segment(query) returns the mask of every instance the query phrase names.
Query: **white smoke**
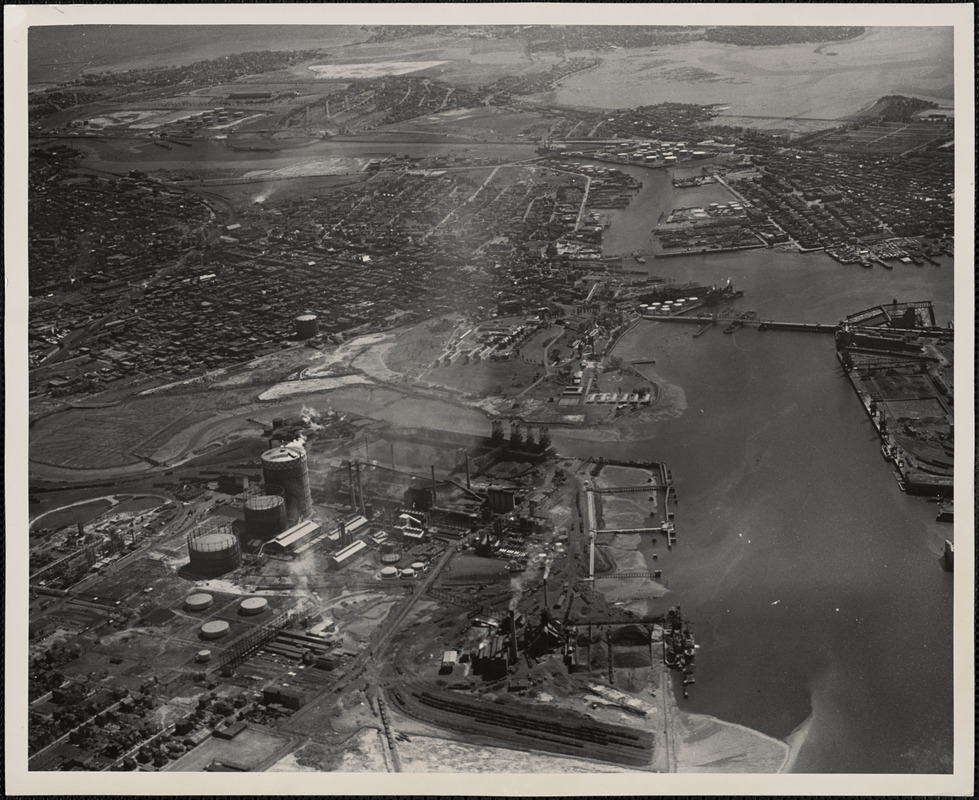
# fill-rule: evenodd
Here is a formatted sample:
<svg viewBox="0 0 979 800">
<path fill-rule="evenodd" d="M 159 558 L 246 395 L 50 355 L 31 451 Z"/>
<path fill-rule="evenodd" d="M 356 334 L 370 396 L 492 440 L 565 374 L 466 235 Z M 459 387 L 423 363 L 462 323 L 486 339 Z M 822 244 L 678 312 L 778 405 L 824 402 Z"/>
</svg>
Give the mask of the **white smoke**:
<svg viewBox="0 0 979 800">
<path fill-rule="evenodd" d="M 305 437 L 300 434 L 296 439 L 288 443 L 285 447 L 296 448 L 305 450 L 305 445 L 306 441 Z"/>
<path fill-rule="evenodd" d="M 303 425 L 315 431 L 322 430 L 323 426 L 316 421 L 320 415 L 316 412 L 316 410 L 307 406 L 303 406 L 299 415 Z"/>
<path fill-rule="evenodd" d="M 287 563 L 290 576 L 295 580 L 294 595 L 296 602 L 293 610 L 297 613 L 307 612 L 311 615 L 315 614 L 321 606 L 321 597 L 309 587 L 309 574 L 316 569 L 315 558 L 309 550 L 298 560 Z"/>
<path fill-rule="evenodd" d="M 523 580 L 523 573 L 511 573 L 510 582 L 510 586 L 511 596 L 509 604 L 509 610 L 516 611 L 520 597 L 524 589 Z"/>
<path fill-rule="evenodd" d="M 264 204 L 276 191 L 276 186 L 268 186 L 263 189 L 255 196 L 251 199 L 253 204 Z"/>
</svg>

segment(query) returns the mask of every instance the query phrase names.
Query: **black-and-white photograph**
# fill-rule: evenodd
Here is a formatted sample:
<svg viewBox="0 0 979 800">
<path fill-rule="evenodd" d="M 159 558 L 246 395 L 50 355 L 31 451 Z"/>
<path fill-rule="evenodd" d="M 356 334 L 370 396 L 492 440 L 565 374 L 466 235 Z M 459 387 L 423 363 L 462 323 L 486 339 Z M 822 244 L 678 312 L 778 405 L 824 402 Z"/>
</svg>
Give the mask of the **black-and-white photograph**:
<svg viewBox="0 0 979 800">
<path fill-rule="evenodd" d="M 762 6 L 433 5 L 413 6 L 6 6 L 6 45 L 19 47 L 19 118 L 7 113 L 7 618 L 7 765 L 26 786 L 113 787 L 155 794 L 182 776 L 197 793 L 294 793 L 411 791 L 439 772 L 432 794 L 675 793 L 703 778 L 728 795 L 754 776 L 790 795 L 799 776 L 890 776 L 885 794 L 971 794 L 973 765 L 974 411 L 974 55 L 970 5 Z M 851 780 L 828 784 L 827 793 L 859 793 Z"/>
</svg>

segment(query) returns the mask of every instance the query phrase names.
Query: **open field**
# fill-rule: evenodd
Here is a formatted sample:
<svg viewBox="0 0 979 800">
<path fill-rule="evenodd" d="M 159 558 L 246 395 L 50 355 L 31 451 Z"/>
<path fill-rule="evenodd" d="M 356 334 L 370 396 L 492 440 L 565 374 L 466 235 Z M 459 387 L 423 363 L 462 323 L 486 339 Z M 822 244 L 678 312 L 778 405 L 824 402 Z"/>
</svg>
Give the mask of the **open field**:
<svg viewBox="0 0 979 800">
<path fill-rule="evenodd" d="M 139 462 L 140 458 L 136 453 L 152 437 L 185 420 L 193 410 L 164 400 L 153 404 L 138 403 L 107 409 L 90 409 L 83 412 L 71 411 L 49 417 L 37 423 L 31 431 L 30 460 L 78 468 L 89 467 L 108 467 Z"/>
<path fill-rule="evenodd" d="M 950 126 L 940 122 L 914 122 L 912 123 L 886 123 L 878 125 L 868 125 L 840 134 L 831 135 L 819 140 L 819 147 L 835 152 L 848 153 L 897 154 L 923 147 L 933 142 L 948 139 L 951 133 Z"/>
<path fill-rule="evenodd" d="M 517 112 L 493 107 L 458 109 L 380 127 L 375 130 L 415 131 L 467 137 L 477 139 L 510 139 L 546 135 L 550 130 L 553 121 L 547 116 L 534 112 Z"/>
<path fill-rule="evenodd" d="M 340 175 L 363 172 L 370 160 L 362 158 L 329 157 L 295 162 L 287 166 L 276 169 L 249 171 L 242 176 L 247 179 L 264 178 L 284 178 L 305 177 L 323 175 Z"/>
<path fill-rule="evenodd" d="M 312 65 L 307 68 L 318 77 L 329 79 L 345 78 L 354 79 L 367 79 L 392 75 L 402 75 L 433 68 L 442 65 L 446 61 L 405 61 L 401 62 L 383 61 L 372 61 L 363 63 L 319 64 Z"/>
<path fill-rule="evenodd" d="M 337 57 L 361 60 L 376 59 L 420 60 L 427 59 L 443 61 L 440 65 L 429 69 L 428 75 L 454 86 L 473 87 L 490 83 L 503 77 L 545 71 L 560 60 L 560 55 L 555 53 L 536 53 L 530 57 L 522 41 L 512 40 L 453 37 L 431 34 L 376 43 L 363 43 L 347 46 L 337 53 Z"/>
</svg>

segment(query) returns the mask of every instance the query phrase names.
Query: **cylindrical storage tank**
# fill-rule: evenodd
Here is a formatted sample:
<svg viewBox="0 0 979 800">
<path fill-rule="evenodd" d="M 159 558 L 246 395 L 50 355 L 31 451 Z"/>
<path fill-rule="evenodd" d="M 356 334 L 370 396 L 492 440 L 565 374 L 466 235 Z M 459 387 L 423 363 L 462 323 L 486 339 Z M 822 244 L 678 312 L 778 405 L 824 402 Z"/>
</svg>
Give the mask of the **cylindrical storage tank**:
<svg viewBox="0 0 979 800">
<path fill-rule="evenodd" d="M 295 319 L 297 337 L 302 340 L 314 337 L 319 333 L 317 316 L 313 314 L 304 314 Z"/>
<path fill-rule="evenodd" d="M 281 487 L 284 500 L 287 520 L 293 522 L 307 517 L 311 514 L 312 506 L 308 472 L 307 455 L 302 446 L 290 445 L 267 450 L 262 456 L 263 479 L 266 484 Z"/>
<path fill-rule="evenodd" d="M 395 564 L 402 559 L 402 547 L 399 542 L 392 540 L 388 540 L 381 543 L 379 550 L 381 563 L 389 565 Z"/>
<path fill-rule="evenodd" d="M 273 538 L 286 529 L 286 505 L 283 497 L 272 494 L 256 494 L 246 498 L 244 505 L 244 515 L 246 542 L 258 539 L 264 542 Z"/>
<path fill-rule="evenodd" d="M 381 569 L 380 574 L 381 579 L 392 579 L 398 577 L 398 571 L 396 567 L 392 566 L 386 566 Z"/>
<path fill-rule="evenodd" d="M 424 562 L 413 562 L 411 568 L 417 573 L 423 571 L 425 566 Z"/>
<path fill-rule="evenodd" d="M 211 656 L 211 650 L 199 650 L 196 656 L 196 661 L 201 663 L 209 661 Z"/>
<path fill-rule="evenodd" d="M 188 610 L 193 611 L 201 611 L 210 607 L 213 603 L 213 596 L 206 593 L 195 593 L 186 598 L 185 603 Z"/>
<path fill-rule="evenodd" d="M 415 577 L 416 573 L 414 569 L 409 567 L 401 571 L 401 577 L 405 579 L 412 579 Z"/>
<path fill-rule="evenodd" d="M 243 600 L 240 604 L 240 610 L 243 615 L 256 615 L 262 613 L 268 609 L 269 604 L 267 599 L 262 597 L 254 597 Z"/>
<path fill-rule="evenodd" d="M 217 620 L 204 623 L 201 628 L 201 636 L 205 639 L 217 639 L 226 635 L 230 629 L 229 623 L 225 621 Z"/>
<path fill-rule="evenodd" d="M 239 542 L 230 525 L 216 526 L 200 526 L 188 534 L 188 549 L 190 557 L 190 569 L 193 573 L 207 577 L 216 577 L 241 567 L 242 560 Z"/>
</svg>

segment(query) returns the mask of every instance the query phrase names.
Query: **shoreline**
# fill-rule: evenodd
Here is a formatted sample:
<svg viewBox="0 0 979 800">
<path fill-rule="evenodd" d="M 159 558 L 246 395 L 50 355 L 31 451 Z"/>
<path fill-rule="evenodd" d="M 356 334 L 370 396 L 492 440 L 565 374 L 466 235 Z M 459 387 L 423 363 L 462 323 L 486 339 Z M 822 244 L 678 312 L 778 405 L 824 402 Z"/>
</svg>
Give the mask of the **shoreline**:
<svg viewBox="0 0 979 800">
<path fill-rule="evenodd" d="M 711 715 L 683 711 L 678 708 L 677 773 L 752 773 L 775 774 L 787 772 L 804 738 L 804 734 L 796 744 L 790 744 L 740 724 L 725 721 Z"/>
<path fill-rule="evenodd" d="M 813 714 L 811 711 L 804 721 L 795 729 L 789 735 L 786 739 L 789 748 L 782 766 L 779 771 L 781 773 L 792 773 L 800 752 L 806 741 L 813 722 Z"/>
</svg>

